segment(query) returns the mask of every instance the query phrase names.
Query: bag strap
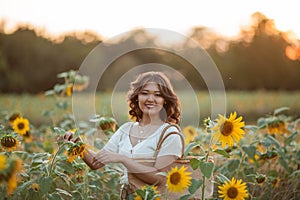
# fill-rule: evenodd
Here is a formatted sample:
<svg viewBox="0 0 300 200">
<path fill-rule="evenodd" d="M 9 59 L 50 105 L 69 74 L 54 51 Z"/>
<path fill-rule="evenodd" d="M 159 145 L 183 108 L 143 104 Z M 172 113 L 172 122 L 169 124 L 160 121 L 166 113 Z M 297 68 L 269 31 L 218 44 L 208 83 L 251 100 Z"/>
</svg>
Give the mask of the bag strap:
<svg viewBox="0 0 300 200">
<path fill-rule="evenodd" d="M 181 158 L 183 157 L 184 153 L 184 138 L 182 134 L 181 135 L 181 130 L 179 126 L 175 124 L 170 124 L 164 128 L 160 136 L 156 150 L 154 154 L 154 158 L 156 159 L 160 150 L 162 145 L 167 138 L 171 135 L 175 134 L 179 135 L 181 140 L 182 146 Z M 165 135 L 165 131 L 166 132 L 168 128 L 172 127 L 172 126 L 176 127 L 178 129 L 178 133 L 177 131 L 170 132 Z"/>
</svg>

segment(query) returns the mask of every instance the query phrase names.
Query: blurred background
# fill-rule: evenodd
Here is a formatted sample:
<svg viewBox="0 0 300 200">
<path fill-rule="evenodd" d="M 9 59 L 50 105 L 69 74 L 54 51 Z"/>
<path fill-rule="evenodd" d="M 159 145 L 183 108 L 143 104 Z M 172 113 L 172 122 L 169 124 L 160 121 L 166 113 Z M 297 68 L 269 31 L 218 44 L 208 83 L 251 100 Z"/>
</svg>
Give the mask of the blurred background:
<svg viewBox="0 0 300 200">
<path fill-rule="evenodd" d="M 145 5 L 137 1 L 124 3 L 116 1 L 108 2 L 87 1 L 83 3 L 68 1 L 46 1 L 42 3 L 37 1 L 8 1 L 0 0 L 0 110 L 19 111 L 27 115 L 38 124 L 45 121 L 38 115 L 51 104 L 52 99 L 45 99 L 44 92 L 51 89 L 54 85 L 63 80 L 58 79 L 57 74 L 71 70 L 77 70 L 90 51 L 103 41 L 120 33 L 134 30 L 133 34 L 112 45 L 139 43 L 150 43 L 158 39 L 146 31 L 146 27 L 153 27 L 164 28 L 177 31 L 197 41 L 209 54 L 218 68 L 223 78 L 228 100 L 228 111 L 236 111 L 243 116 L 249 123 L 253 123 L 260 116 L 270 113 L 276 108 L 285 106 L 290 108 L 289 115 L 299 118 L 300 108 L 300 55 L 299 24 L 292 24 L 296 19 L 293 1 L 272 1 L 273 6 L 265 2 L 253 1 L 238 2 L 234 1 L 214 1 L 210 3 L 200 3 L 196 1 L 188 1 L 184 4 L 177 1 L 167 1 L 161 5 L 157 0 Z M 195 90 L 199 91 L 200 107 L 207 107 L 209 100 L 206 96 L 206 85 L 184 60 L 168 53 L 153 50 L 146 52 L 135 52 L 124 56 L 113 63 L 105 73 L 99 84 L 98 91 L 103 94 L 113 89 L 114 85 L 123 74 L 134 66 L 146 63 L 158 61 L 163 56 L 166 65 L 172 66 L 188 79 Z M 188 44 L 183 41 L 172 40 L 171 45 L 172 49 L 181 48 Z M 283 27 L 284 23 L 290 27 Z M 281 11 L 275 14 L 275 10 Z"/>
</svg>

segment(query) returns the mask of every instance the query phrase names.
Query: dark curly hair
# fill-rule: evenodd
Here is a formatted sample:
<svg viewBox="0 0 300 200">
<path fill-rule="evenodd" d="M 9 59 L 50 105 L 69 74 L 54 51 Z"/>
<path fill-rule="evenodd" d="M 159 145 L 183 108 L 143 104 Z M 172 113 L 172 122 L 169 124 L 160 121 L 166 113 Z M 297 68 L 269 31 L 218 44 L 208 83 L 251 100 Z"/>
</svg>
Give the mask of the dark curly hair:
<svg viewBox="0 0 300 200">
<path fill-rule="evenodd" d="M 142 120 L 142 112 L 138 105 L 138 95 L 146 84 L 150 82 L 154 82 L 157 83 L 162 96 L 165 100 L 164 109 L 161 110 L 160 115 L 162 120 L 168 123 L 172 123 L 179 124 L 180 122 L 180 106 L 178 98 L 174 91 L 169 79 L 168 79 L 164 73 L 151 71 L 152 72 L 146 72 L 139 75 L 136 80 L 131 83 L 130 88 L 127 95 L 128 99 L 128 103 L 130 108 L 129 113 L 132 119 L 138 122 Z"/>
</svg>

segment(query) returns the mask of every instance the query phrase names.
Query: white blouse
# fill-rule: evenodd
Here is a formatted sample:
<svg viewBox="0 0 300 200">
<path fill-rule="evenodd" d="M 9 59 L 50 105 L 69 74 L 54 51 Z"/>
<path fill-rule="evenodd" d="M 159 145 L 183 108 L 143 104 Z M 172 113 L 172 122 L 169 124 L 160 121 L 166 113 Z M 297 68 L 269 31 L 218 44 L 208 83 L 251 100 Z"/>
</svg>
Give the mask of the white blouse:
<svg viewBox="0 0 300 200">
<path fill-rule="evenodd" d="M 133 147 L 130 140 L 130 136 L 129 134 L 131 129 L 135 122 L 127 122 L 122 125 L 114 134 L 110 139 L 103 149 L 112 152 L 121 154 L 131 158 L 149 158 L 153 157 L 158 144 L 159 139 L 162 131 L 169 123 L 165 123 L 161 126 L 152 134 L 144 140 L 134 146 Z M 159 152 L 157 157 L 168 155 L 172 155 L 180 157 L 182 153 L 182 145 L 181 140 L 179 135 L 174 135 L 169 136 L 164 142 Z M 121 180 L 121 183 L 128 183 L 127 172 L 126 168 L 124 166 L 124 175 Z M 165 134 L 170 133 L 168 132 L 178 131 L 176 127 L 172 126 L 166 130 Z"/>
</svg>

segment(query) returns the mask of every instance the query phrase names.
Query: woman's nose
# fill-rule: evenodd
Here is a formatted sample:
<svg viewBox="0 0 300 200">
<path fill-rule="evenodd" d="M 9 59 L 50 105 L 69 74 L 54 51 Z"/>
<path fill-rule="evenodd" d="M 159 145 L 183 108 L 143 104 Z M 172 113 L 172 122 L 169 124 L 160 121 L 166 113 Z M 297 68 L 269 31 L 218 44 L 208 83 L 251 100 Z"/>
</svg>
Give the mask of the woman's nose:
<svg viewBox="0 0 300 200">
<path fill-rule="evenodd" d="M 150 101 L 154 101 L 154 95 L 153 94 L 149 94 L 147 100 Z"/>
</svg>

